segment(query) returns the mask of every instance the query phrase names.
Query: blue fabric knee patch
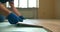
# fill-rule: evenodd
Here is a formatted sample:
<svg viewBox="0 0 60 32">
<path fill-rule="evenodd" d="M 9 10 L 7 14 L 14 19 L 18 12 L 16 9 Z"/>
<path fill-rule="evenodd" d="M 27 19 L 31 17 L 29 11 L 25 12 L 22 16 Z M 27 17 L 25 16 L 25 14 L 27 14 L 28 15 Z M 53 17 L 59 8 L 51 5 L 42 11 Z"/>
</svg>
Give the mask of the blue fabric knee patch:
<svg viewBox="0 0 60 32">
<path fill-rule="evenodd" d="M 19 17 L 14 14 L 15 13 L 10 13 L 7 17 L 8 20 L 10 24 L 15 24 L 19 21 Z"/>
</svg>

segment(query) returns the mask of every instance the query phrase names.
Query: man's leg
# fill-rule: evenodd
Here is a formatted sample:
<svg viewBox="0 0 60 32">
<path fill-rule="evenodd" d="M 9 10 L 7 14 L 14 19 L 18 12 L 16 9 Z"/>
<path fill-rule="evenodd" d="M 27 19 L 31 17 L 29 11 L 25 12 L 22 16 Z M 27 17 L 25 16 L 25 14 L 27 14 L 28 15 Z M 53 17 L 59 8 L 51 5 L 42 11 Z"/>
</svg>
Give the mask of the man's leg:
<svg viewBox="0 0 60 32">
<path fill-rule="evenodd" d="M 0 3 L 0 12 L 3 12 L 3 16 L 4 14 L 7 18 L 10 24 L 15 24 L 19 21 L 19 17 L 7 9 L 4 5 Z"/>
<path fill-rule="evenodd" d="M 4 16 L 9 16 L 7 15 L 11 12 L 10 11 L 6 9 L 4 5 L 0 3 L 0 22 L 4 22 L 5 18 Z"/>
</svg>

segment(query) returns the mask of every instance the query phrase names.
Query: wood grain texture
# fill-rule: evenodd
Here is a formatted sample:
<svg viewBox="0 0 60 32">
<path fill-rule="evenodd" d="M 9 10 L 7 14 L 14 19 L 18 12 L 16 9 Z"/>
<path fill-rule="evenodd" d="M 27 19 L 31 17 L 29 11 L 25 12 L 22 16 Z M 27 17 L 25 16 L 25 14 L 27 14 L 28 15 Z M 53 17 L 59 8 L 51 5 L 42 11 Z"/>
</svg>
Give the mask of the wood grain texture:
<svg viewBox="0 0 60 32">
<path fill-rule="evenodd" d="M 24 23 L 35 25 L 42 26 L 54 32 L 60 32 L 60 20 L 56 19 L 58 20 L 54 19 L 26 19 L 28 20 L 24 20 Z"/>
<path fill-rule="evenodd" d="M 54 0 L 40 0 L 39 3 L 38 15 L 38 18 L 47 19 L 55 18 L 54 13 L 55 13 L 54 8 Z"/>
</svg>

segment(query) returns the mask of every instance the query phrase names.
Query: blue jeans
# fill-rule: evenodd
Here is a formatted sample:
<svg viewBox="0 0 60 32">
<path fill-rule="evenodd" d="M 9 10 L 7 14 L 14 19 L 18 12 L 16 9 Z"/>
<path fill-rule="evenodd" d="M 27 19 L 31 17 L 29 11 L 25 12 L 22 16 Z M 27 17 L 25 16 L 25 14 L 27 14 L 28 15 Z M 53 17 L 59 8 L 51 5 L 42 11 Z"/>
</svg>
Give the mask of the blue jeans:
<svg viewBox="0 0 60 32">
<path fill-rule="evenodd" d="M 4 22 L 5 18 L 6 17 L 0 14 L 0 22 Z"/>
</svg>

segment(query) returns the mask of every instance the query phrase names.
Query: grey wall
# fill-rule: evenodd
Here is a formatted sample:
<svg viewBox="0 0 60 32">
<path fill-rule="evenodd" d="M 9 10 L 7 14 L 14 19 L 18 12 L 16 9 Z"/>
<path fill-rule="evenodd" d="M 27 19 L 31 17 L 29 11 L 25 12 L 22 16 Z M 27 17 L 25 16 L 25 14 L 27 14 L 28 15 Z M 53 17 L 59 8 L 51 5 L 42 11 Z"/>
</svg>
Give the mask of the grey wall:
<svg viewBox="0 0 60 32">
<path fill-rule="evenodd" d="M 37 18 L 37 14 L 38 8 L 18 8 L 19 12 L 21 12 L 24 17 L 27 18 L 32 18 L 36 19 Z M 11 10 L 11 9 L 10 8 L 10 10 Z"/>
</svg>

